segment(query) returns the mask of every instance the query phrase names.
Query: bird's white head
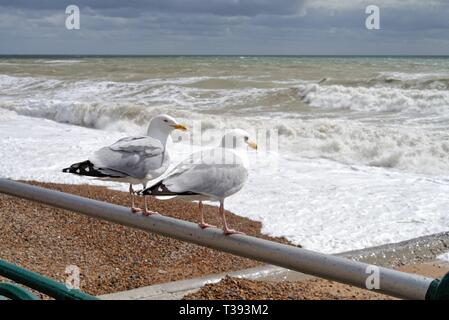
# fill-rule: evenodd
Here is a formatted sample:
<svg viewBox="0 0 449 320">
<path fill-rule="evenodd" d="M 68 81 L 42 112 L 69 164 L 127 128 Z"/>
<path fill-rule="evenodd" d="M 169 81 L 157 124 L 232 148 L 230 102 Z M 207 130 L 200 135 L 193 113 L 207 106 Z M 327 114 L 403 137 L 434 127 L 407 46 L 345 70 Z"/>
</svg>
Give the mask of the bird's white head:
<svg viewBox="0 0 449 320">
<path fill-rule="evenodd" d="M 257 145 L 255 141 L 251 140 L 248 132 L 242 129 L 233 129 L 225 134 L 222 139 L 220 146 L 224 148 L 230 148 L 234 149 L 243 148 L 247 146 L 248 146 L 253 149 L 257 149 Z"/>
<path fill-rule="evenodd" d="M 177 122 L 174 118 L 170 116 L 165 114 L 161 114 L 151 119 L 148 129 L 147 134 L 149 136 L 157 139 L 161 141 L 165 145 L 168 135 L 174 130 L 187 131 L 187 127 Z"/>
</svg>

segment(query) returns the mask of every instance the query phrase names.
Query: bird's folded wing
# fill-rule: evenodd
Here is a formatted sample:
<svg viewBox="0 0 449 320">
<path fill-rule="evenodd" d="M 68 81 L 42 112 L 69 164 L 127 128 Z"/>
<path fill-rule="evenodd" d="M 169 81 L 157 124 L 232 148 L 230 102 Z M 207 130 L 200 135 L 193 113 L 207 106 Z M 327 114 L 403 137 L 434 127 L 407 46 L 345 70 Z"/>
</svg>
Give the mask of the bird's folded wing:
<svg viewBox="0 0 449 320">
<path fill-rule="evenodd" d="M 94 154 L 89 160 L 99 169 L 109 169 L 123 173 L 131 177 L 141 179 L 145 177 L 149 171 L 159 169 L 162 165 L 164 158 L 164 148 L 159 140 L 145 136 L 138 137 L 129 137 L 121 139 L 112 145 L 98 150 Z"/>
<path fill-rule="evenodd" d="M 188 159 L 179 164 L 166 179 L 163 180 L 164 185 L 171 191 L 180 193 L 188 191 L 205 195 L 220 197 L 226 197 L 240 190 L 245 182 L 247 177 L 247 170 L 238 158 L 229 159 L 229 161 L 222 161 L 219 159 L 212 159 L 211 150 L 194 154 Z"/>
<path fill-rule="evenodd" d="M 137 136 L 135 137 L 128 137 L 120 139 L 109 147 L 113 151 L 126 152 L 130 153 L 141 152 L 149 156 L 156 155 L 163 153 L 164 148 L 160 141 L 151 137 L 145 136 Z"/>
</svg>

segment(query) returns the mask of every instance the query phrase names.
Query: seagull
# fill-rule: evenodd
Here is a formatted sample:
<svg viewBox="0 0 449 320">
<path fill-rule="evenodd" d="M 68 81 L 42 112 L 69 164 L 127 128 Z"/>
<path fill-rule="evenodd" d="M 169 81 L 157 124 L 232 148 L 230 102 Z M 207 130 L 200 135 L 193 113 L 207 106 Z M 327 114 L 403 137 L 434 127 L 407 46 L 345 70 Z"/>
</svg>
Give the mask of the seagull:
<svg viewBox="0 0 449 320">
<path fill-rule="evenodd" d="M 166 172 L 170 164 L 170 158 L 166 149 L 167 138 L 172 131 L 176 129 L 183 131 L 187 131 L 187 128 L 168 115 L 163 114 L 152 118 L 149 124 L 146 136 L 134 136 L 122 138 L 111 145 L 97 150 L 88 160 L 73 164 L 68 168 L 61 170 L 64 172 L 84 176 L 94 177 L 101 180 L 108 181 L 116 181 L 129 183 L 129 191 L 131 198 L 131 211 L 134 213 L 139 213 L 143 210 L 136 207 L 134 201 L 134 196 L 137 192 L 133 188 L 133 184 L 142 184 L 144 190 L 148 182 L 159 177 Z M 147 216 L 153 214 L 148 208 L 146 198 L 144 196 L 145 208 L 143 214 Z"/>
<path fill-rule="evenodd" d="M 257 144 L 249 139 L 249 133 L 241 129 L 234 129 L 224 135 L 219 146 L 215 148 L 194 153 L 188 158 L 177 165 L 170 173 L 170 174 L 151 187 L 143 190 L 142 194 L 155 196 L 160 199 L 164 199 L 179 198 L 186 201 L 199 201 L 199 205 L 200 223 L 198 224 L 202 229 L 215 226 L 205 223 L 203 209 L 203 201 L 218 201 L 220 204 L 219 209 L 219 213 L 222 219 L 224 235 L 242 233 L 228 227 L 226 220 L 224 209 L 224 200 L 242 189 L 248 177 L 248 161 L 246 153 L 246 145 L 257 150 Z"/>
</svg>

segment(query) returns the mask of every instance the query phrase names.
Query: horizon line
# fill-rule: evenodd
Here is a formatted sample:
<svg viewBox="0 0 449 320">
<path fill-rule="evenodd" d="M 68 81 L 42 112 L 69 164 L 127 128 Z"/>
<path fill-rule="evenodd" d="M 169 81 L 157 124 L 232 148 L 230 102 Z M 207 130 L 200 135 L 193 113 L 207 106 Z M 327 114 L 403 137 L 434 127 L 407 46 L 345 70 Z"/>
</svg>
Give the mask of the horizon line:
<svg viewBox="0 0 449 320">
<path fill-rule="evenodd" d="M 45 56 L 53 57 L 94 57 L 449 57 L 449 54 L 440 55 L 442 54 L 378 54 L 374 55 L 364 54 L 59 54 L 61 53 L 53 54 L 48 53 L 44 54 L 4 54 L 0 53 L 0 57 L 47 57 Z"/>
</svg>

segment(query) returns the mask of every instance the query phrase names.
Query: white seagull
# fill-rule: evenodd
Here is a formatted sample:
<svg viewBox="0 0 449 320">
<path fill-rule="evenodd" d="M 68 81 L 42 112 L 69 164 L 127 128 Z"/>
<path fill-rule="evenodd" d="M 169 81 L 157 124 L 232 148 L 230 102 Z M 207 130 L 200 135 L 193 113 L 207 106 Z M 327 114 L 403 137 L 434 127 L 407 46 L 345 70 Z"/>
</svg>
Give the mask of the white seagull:
<svg viewBox="0 0 449 320">
<path fill-rule="evenodd" d="M 176 129 L 186 131 L 187 129 L 184 125 L 180 124 L 173 118 L 167 115 L 162 114 L 155 117 L 150 121 L 146 136 L 135 136 L 122 138 L 110 146 L 101 148 L 94 153 L 88 160 L 73 164 L 68 168 L 63 169 L 62 171 L 68 173 L 85 176 L 94 177 L 101 180 L 122 182 L 129 183 L 129 192 L 131 196 L 131 211 L 134 213 L 142 212 L 142 209 L 135 207 L 134 200 L 134 196 L 136 193 L 133 189 L 133 184 L 142 184 L 144 190 L 148 181 L 155 179 L 159 177 L 166 172 L 170 164 L 170 159 L 166 147 L 167 138 L 172 131 Z M 148 210 L 146 198 L 144 197 L 145 206 L 144 215 L 149 215 L 154 213 Z"/>
<path fill-rule="evenodd" d="M 248 177 L 248 161 L 245 149 L 247 145 L 254 149 L 257 149 L 257 144 L 249 139 L 249 135 L 246 131 L 239 129 L 234 129 L 223 136 L 221 143 L 217 148 L 207 150 L 194 153 L 187 159 L 178 164 L 169 175 L 154 185 L 146 189 L 141 193 L 144 195 L 151 195 L 163 199 L 179 198 L 188 201 L 199 201 L 199 211 L 201 220 L 199 224 L 200 228 L 214 227 L 204 222 L 203 206 L 202 201 L 218 201 L 220 204 L 219 211 L 223 224 L 223 230 L 226 235 L 240 233 L 240 232 L 228 228 L 224 210 L 224 200 L 242 189 Z"/>
</svg>

